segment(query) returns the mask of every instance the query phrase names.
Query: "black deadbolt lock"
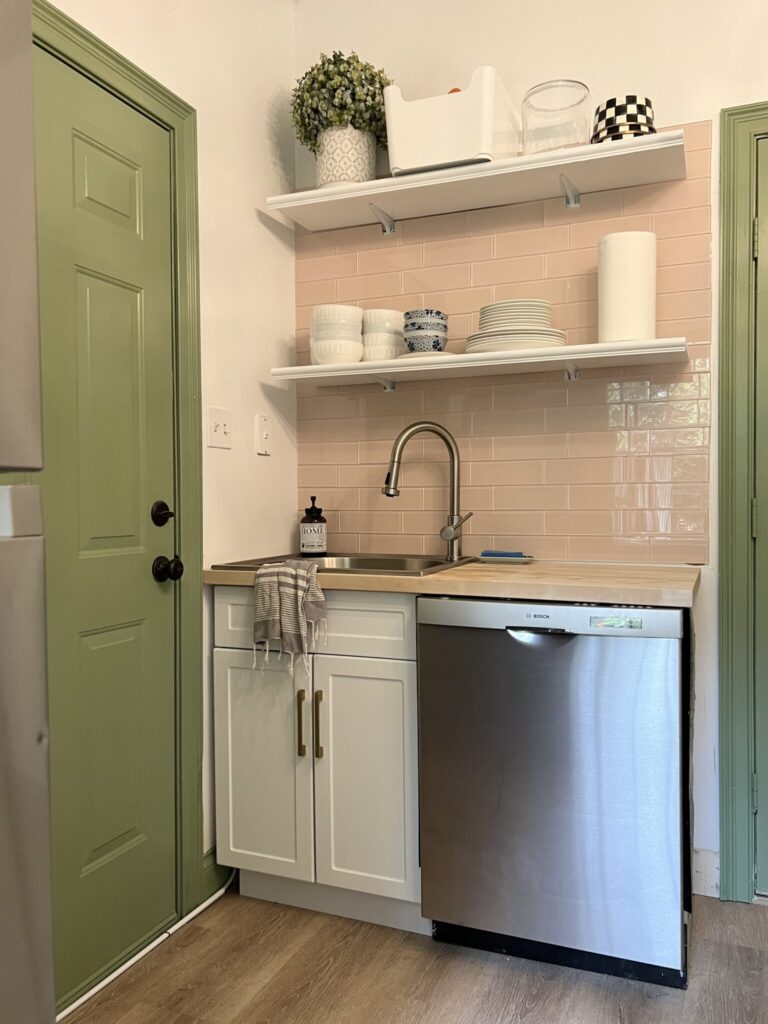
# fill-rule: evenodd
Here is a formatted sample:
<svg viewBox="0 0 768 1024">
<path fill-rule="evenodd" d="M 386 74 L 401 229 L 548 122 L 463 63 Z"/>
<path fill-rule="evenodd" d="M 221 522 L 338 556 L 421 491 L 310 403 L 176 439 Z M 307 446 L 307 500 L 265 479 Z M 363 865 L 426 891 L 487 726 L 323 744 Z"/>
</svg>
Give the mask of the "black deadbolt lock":
<svg viewBox="0 0 768 1024">
<path fill-rule="evenodd" d="M 152 505 L 150 513 L 152 521 L 156 526 L 161 527 L 167 524 L 170 519 L 174 517 L 175 513 L 171 511 L 167 503 L 163 500 L 157 500 Z"/>
<path fill-rule="evenodd" d="M 155 580 L 159 582 L 164 582 L 170 580 L 174 582 L 178 581 L 182 577 L 184 570 L 184 566 L 182 561 L 177 554 L 170 559 L 162 555 L 155 558 L 152 565 L 152 574 Z"/>
</svg>

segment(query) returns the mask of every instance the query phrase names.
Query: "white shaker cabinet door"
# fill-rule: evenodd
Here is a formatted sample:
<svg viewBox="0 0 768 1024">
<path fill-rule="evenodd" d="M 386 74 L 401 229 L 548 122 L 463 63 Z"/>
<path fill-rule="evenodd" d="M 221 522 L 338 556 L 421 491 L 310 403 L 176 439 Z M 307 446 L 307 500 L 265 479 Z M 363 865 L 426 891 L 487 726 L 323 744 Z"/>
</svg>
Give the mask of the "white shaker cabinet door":
<svg viewBox="0 0 768 1024">
<path fill-rule="evenodd" d="M 420 876 L 418 862 L 417 697 L 416 663 L 406 661 L 318 655 L 314 656 L 316 852 L 317 881 L 324 884 L 415 902 L 420 900 Z"/>
<path fill-rule="evenodd" d="M 275 655 L 263 669 L 253 667 L 253 652 L 217 649 L 214 653 L 214 693 L 217 859 L 220 863 L 259 872 L 310 881 L 314 880 L 312 767 L 311 680 L 301 660 L 297 658 L 293 677 L 284 661 L 279 663 Z"/>
</svg>

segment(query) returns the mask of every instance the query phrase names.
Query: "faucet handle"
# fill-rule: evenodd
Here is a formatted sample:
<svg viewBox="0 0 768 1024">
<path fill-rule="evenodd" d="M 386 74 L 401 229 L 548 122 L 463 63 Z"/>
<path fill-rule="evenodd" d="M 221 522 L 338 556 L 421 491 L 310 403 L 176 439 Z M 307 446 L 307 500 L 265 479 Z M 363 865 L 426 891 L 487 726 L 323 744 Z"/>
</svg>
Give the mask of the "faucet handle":
<svg viewBox="0 0 768 1024">
<path fill-rule="evenodd" d="M 440 530 L 440 537 L 444 540 L 449 542 L 457 538 L 461 533 L 461 527 L 474 513 L 471 511 L 460 517 L 449 516 L 449 521 L 447 525 Z"/>
</svg>

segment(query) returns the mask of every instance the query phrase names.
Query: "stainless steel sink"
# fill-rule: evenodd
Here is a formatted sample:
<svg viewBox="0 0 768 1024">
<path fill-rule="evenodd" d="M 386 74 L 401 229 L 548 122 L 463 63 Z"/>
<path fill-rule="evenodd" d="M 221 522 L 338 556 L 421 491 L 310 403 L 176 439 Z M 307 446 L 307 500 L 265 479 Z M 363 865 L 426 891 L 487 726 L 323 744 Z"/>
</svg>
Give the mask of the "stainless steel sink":
<svg viewBox="0 0 768 1024">
<path fill-rule="evenodd" d="M 315 562 L 320 572 L 380 575 L 392 575 L 420 577 L 475 561 L 473 557 L 464 557 L 454 562 L 434 557 L 409 556 L 405 555 L 375 555 L 342 554 L 319 557 L 305 560 Z M 301 555 L 291 554 L 213 565 L 213 569 L 252 571 L 263 564 L 282 561 L 289 559 L 301 559 Z"/>
</svg>

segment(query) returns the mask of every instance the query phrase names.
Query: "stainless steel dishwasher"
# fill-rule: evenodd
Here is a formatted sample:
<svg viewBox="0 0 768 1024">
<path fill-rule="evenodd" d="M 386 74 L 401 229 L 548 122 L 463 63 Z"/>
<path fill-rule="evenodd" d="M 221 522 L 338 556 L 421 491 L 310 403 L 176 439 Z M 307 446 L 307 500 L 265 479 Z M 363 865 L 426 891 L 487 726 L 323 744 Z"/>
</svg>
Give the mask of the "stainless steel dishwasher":
<svg viewBox="0 0 768 1024">
<path fill-rule="evenodd" d="M 422 915 L 433 920 L 434 938 L 679 987 L 686 986 L 685 814 L 687 730 L 684 726 L 683 613 L 679 610 L 547 604 L 423 597 L 418 599 L 420 792 Z"/>
</svg>

